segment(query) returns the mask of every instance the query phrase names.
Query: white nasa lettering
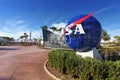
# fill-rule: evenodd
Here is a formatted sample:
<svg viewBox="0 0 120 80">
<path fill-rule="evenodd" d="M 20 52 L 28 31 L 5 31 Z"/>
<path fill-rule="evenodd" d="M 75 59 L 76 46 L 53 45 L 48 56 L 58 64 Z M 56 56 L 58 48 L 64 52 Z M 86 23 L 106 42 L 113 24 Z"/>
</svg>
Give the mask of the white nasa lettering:
<svg viewBox="0 0 120 80">
<path fill-rule="evenodd" d="M 85 34 L 84 30 L 81 24 L 77 24 L 75 30 L 74 34 L 76 34 L 78 32 L 81 34 Z M 61 33 L 62 37 L 65 33 L 65 35 L 69 35 L 74 32 L 70 29 L 71 28 L 67 26 L 65 29 L 65 32 L 63 28 L 62 30 Z M 67 32 L 67 33 L 66 34 L 66 32 Z"/>
<path fill-rule="evenodd" d="M 66 27 L 66 31 L 69 33 L 66 35 L 70 35 L 73 31 L 68 27 Z"/>
<path fill-rule="evenodd" d="M 80 34 L 85 34 L 85 33 L 81 24 L 77 24 L 75 29 L 75 33 L 74 34 L 76 34 L 78 32 L 80 32 Z"/>
</svg>

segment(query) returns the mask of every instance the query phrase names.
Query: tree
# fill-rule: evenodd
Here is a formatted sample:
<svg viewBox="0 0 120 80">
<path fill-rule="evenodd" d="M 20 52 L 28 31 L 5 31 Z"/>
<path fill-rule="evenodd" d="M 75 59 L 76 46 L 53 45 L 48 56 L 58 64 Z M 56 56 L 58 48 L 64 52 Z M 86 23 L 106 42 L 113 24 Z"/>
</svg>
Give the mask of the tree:
<svg viewBox="0 0 120 80">
<path fill-rule="evenodd" d="M 103 29 L 102 32 L 102 38 L 105 42 L 106 41 L 110 39 L 110 37 L 107 32 Z"/>
<path fill-rule="evenodd" d="M 119 46 L 120 46 L 120 36 L 114 36 L 114 37 L 116 40 Z"/>
<path fill-rule="evenodd" d="M 25 37 L 22 35 L 18 38 L 23 39 Z"/>
<path fill-rule="evenodd" d="M 52 32 L 57 31 L 57 27 L 53 26 L 54 27 L 49 28 L 53 30 L 54 31 Z"/>
<path fill-rule="evenodd" d="M 27 33 L 24 33 L 25 43 L 28 37 Z"/>
<path fill-rule="evenodd" d="M 10 38 L 10 41 L 15 41 L 15 39 L 14 38 Z"/>
<path fill-rule="evenodd" d="M 10 41 L 10 38 L 8 37 L 4 37 L 2 38 L 6 41 Z"/>
<path fill-rule="evenodd" d="M 47 26 L 41 26 L 41 28 L 45 29 L 49 29 L 48 28 Z"/>
<path fill-rule="evenodd" d="M 60 29 L 57 29 L 57 31 L 61 32 L 62 28 L 58 28 Z"/>
<path fill-rule="evenodd" d="M 35 37 L 34 39 L 34 43 L 37 43 L 37 39 Z"/>
<path fill-rule="evenodd" d="M 3 37 L 5 41 L 14 41 L 14 38 L 8 37 Z"/>
<path fill-rule="evenodd" d="M 26 42 L 28 37 L 27 33 L 24 33 L 24 35 L 22 35 L 18 38 L 23 39 L 24 39 L 25 43 Z"/>
<path fill-rule="evenodd" d="M 40 38 L 41 39 L 37 39 L 39 40 L 39 44 L 41 45 L 41 42 L 44 40 Z"/>
</svg>

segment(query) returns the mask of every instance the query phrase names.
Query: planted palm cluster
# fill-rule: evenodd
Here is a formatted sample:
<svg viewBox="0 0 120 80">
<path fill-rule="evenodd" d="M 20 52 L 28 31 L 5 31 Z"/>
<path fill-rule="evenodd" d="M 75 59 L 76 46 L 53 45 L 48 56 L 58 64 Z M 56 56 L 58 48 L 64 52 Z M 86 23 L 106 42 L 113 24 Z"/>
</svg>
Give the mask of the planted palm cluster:
<svg viewBox="0 0 120 80">
<path fill-rule="evenodd" d="M 82 57 L 75 54 L 75 51 L 69 50 L 54 50 L 50 52 L 48 56 L 49 56 L 48 59 L 48 65 L 56 70 L 60 73 L 66 75 L 70 75 L 72 80 L 76 79 L 79 80 L 120 80 L 120 61 L 102 61 L 94 59 L 88 57 L 86 58 L 82 58 Z"/>
</svg>

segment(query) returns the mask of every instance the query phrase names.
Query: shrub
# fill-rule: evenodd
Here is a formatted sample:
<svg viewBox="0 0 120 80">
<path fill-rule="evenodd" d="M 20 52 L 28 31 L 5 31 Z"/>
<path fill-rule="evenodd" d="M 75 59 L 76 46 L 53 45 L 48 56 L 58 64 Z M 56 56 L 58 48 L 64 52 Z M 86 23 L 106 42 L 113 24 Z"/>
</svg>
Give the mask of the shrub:
<svg viewBox="0 0 120 80">
<path fill-rule="evenodd" d="M 105 61 L 105 64 L 106 74 L 109 74 L 107 76 L 107 80 L 120 80 L 120 61 Z"/>
<path fill-rule="evenodd" d="M 119 56 L 120 48 L 120 47 L 102 47 L 104 48 L 99 48 L 99 53 L 101 53 L 102 57 L 106 60 L 110 60 L 115 61 L 120 60 L 120 54 Z"/>
<path fill-rule="evenodd" d="M 48 59 L 48 65 L 52 67 L 58 71 L 59 72 L 63 74 L 67 74 L 72 76 L 71 77 L 82 80 L 112 80 L 110 79 L 115 80 L 119 80 L 120 76 L 120 61 L 105 61 L 103 62 L 99 60 L 93 59 L 89 57 L 85 58 L 80 57 L 82 56 L 77 56 L 75 53 L 75 51 L 69 50 L 70 51 L 64 50 L 54 50 L 50 52 L 48 56 L 49 56 Z"/>
</svg>

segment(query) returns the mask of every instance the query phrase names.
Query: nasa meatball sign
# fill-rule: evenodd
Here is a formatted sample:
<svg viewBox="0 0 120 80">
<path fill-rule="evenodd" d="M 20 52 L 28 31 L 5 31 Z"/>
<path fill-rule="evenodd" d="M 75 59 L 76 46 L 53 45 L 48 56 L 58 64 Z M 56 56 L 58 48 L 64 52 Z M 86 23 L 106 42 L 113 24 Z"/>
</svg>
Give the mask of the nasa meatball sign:
<svg viewBox="0 0 120 80">
<path fill-rule="evenodd" d="M 80 15 L 75 17 L 68 22 L 66 26 L 63 30 L 62 36 L 63 35 L 65 40 L 69 47 L 73 49 L 73 50 L 80 51 L 82 52 L 91 50 L 92 48 L 97 46 L 101 39 L 101 34 L 102 30 L 101 25 L 97 19 L 92 16 L 92 12 L 91 14 L 85 15 Z"/>
</svg>

